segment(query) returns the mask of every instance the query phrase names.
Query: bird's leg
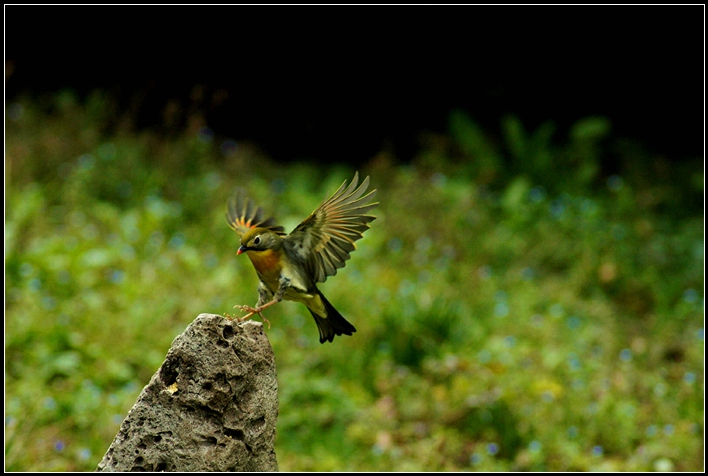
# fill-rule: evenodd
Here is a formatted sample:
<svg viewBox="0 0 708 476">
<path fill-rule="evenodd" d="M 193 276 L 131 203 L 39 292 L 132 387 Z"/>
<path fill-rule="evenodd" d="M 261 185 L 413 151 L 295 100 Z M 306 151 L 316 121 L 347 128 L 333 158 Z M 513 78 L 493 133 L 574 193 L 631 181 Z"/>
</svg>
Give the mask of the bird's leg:
<svg viewBox="0 0 708 476">
<path fill-rule="evenodd" d="M 237 305 L 233 308 L 239 308 L 241 311 L 249 313 L 244 316 L 236 319 L 240 322 L 250 318 L 255 314 L 258 314 L 264 322 L 268 323 L 269 329 L 271 325 L 269 321 L 263 316 L 262 311 L 267 308 L 281 301 L 289 284 L 290 280 L 286 278 L 281 278 L 278 290 L 274 296 L 262 282 L 259 288 L 259 301 L 255 308 L 247 305 Z M 274 297 L 271 301 L 264 304 L 261 304 L 269 298 L 267 297 Z"/>
<path fill-rule="evenodd" d="M 271 325 L 269 321 L 263 316 L 262 311 L 267 308 L 281 301 L 283 298 L 290 283 L 289 279 L 281 277 L 279 281 L 279 287 L 274 296 L 268 287 L 262 281 L 259 285 L 259 299 L 255 308 L 247 305 L 237 305 L 233 308 L 237 308 L 244 312 L 248 313 L 244 316 L 236 319 L 240 322 L 250 318 L 255 314 L 258 314 L 264 322 L 268 323 L 269 329 Z M 266 302 L 269 298 L 273 298 L 268 302 Z"/>
<path fill-rule="evenodd" d="M 263 316 L 262 311 L 268 307 L 280 302 L 280 299 L 273 299 L 273 300 L 261 306 L 253 307 L 246 305 L 237 305 L 233 308 L 238 308 L 244 312 L 249 312 L 244 316 L 236 319 L 240 322 L 250 318 L 255 314 L 259 315 L 263 321 L 267 323 L 270 330 L 271 325 L 268 319 Z"/>
</svg>

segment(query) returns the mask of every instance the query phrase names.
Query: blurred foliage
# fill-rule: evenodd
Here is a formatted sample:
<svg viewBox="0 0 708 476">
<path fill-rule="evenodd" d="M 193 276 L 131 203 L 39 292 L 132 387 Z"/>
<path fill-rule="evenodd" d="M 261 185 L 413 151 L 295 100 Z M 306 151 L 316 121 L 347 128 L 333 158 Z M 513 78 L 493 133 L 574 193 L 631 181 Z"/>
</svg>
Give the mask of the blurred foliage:
<svg viewBox="0 0 708 476">
<path fill-rule="evenodd" d="M 465 112 L 453 113 L 448 134 L 423 133 L 416 163 L 401 166 L 383 152 L 363 168 L 379 191 L 378 217 L 346 267 L 320 288 L 359 332 L 320 346 L 315 325 L 303 306 L 287 302 L 268 310 L 273 327 L 267 331 L 277 358 L 280 406 L 276 450 L 281 470 L 418 471 L 476 470 L 597 471 L 703 471 L 704 396 L 704 298 L 703 167 L 698 161 L 675 166 L 629 141 L 612 138 L 610 121 L 599 116 L 580 120 L 563 137 L 550 122 L 528 132 L 515 116 L 504 119 L 498 136 L 481 129 Z M 246 186 L 256 201 L 291 230 L 354 171 L 343 166 L 273 165 L 255 146 L 215 136 L 197 115 L 183 134 L 172 138 L 133 129 L 130 117 L 115 117 L 110 100 L 96 92 L 82 105 L 68 91 L 52 97 L 6 105 L 5 340 L 5 469 L 17 471 L 94 470 L 140 391 L 160 365 L 172 340 L 201 312 L 230 313 L 233 305 L 256 302 L 256 277 L 247 259 L 236 259 L 237 239 L 224 220 L 225 203 L 234 186 Z M 603 174 L 612 161 L 616 174 Z"/>
</svg>

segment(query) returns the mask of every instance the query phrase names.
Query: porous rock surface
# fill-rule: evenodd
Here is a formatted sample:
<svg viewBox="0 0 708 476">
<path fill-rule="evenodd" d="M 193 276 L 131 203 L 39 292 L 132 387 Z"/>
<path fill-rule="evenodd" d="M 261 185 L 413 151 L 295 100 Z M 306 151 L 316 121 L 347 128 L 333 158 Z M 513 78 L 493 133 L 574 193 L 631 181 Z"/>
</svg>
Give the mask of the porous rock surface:
<svg viewBox="0 0 708 476">
<path fill-rule="evenodd" d="M 122 424 L 118 433 L 96 471 L 278 471 L 274 446 L 278 406 L 276 373 L 274 355 L 261 323 L 250 321 L 240 323 L 213 314 L 201 314 L 174 341 L 161 367 L 143 390 Z"/>
</svg>

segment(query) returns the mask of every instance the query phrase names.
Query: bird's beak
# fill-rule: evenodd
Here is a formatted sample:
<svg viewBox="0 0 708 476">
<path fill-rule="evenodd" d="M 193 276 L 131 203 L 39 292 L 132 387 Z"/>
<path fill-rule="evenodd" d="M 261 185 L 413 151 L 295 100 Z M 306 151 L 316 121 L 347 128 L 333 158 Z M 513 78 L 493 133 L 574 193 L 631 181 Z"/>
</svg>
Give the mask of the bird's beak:
<svg viewBox="0 0 708 476">
<path fill-rule="evenodd" d="M 242 245 L 238 248 L 237 255 L 239 255 L 246 251 L 246 249 L 245 245 Z"/>
</svg>

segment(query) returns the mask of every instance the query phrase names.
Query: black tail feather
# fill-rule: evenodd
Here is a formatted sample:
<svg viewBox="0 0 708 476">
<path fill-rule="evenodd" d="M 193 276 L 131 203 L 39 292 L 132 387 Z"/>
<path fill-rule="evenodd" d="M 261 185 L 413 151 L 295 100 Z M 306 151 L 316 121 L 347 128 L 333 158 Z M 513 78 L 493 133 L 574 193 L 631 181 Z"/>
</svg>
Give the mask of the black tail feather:
<svg viewBox="0 0 708 476">
<path fill-rule="evenodd" d="M 320 335 L 320 343 L 324 343 L 326 341 L 333 342 L 335 335 L 347 335 L 351 336 L 353 332 L 356 332 L 355 327 L 344 318 L 329 302 L 320 292 L 319 294 L 324 304 L 327 313 L 327 317 L 323 318 L 311 311 L 310 311 L 318 327 Z"/>
</svg>

